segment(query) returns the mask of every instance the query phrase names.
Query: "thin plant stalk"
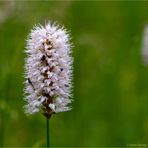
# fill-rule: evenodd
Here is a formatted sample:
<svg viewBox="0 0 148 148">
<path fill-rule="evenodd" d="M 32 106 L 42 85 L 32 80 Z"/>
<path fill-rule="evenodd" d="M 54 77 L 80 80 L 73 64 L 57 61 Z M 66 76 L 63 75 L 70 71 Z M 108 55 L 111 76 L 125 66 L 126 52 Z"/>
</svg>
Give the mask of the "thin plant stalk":
<svg viewBox="0 0 148 148">
<path fill-rule="evenodd" d="M 46 127 L 47 137 L 47 148 L 51 147 L 50 146 L 50 142 L 49 131 L 49 119 L 47 117 L 46 121 L 47 120 L 46 124 L 47 128 Z"/>
</svg>

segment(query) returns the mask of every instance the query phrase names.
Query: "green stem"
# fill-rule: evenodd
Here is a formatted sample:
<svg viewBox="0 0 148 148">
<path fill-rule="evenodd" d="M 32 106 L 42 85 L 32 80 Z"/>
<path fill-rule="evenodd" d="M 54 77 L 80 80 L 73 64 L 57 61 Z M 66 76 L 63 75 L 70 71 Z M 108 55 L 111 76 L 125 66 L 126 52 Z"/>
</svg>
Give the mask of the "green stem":
<svg viewBox="0 0 148 148">
<path fill-rule="evenodd" d="M 49 119 L 47 117 L 47 123 L 46 121 L 47 127 L 46 131 L 47 129 L 47 148 L 51 147 L 50 146 L 50 142 L 49 137 L 50 139 L 49 134 Z"/>
</svg>

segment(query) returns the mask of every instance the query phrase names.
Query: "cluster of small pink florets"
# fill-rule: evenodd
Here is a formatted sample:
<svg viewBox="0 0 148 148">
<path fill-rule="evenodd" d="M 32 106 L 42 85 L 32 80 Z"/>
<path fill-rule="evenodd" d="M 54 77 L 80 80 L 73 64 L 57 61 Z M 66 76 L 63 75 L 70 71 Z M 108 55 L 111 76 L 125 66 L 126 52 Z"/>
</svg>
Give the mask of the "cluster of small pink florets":
<svg viewBox="0 0 148 148">
<path fill-rule="evenodd" d="M 35 27 L 34 27 L 30 34 L 27 41 L 27 46 L 25 52 L 27 53 L 27 57 L 25 61 L 25 75 L 26 79 L 25 84 L 25 100 L 29 103 L 25 107 L 26 112 L 30 114 L 36 113 L 41 109 L 44 115 L 48 118 L 54 113 L 66 111 L 70 110 L 70 107 L 67 105 L 72 102 L 70 98 L 71 96 L 71 91 L 72 83 L 71 85 L 72 71 L 72 66 L 73 60 L 71 56 L 71 45 L 69 42 L 69 36 L 64 28 L 60 28 L 54 24 L 49 23 L 44 27 L 40 25 Z"/>
</svg>

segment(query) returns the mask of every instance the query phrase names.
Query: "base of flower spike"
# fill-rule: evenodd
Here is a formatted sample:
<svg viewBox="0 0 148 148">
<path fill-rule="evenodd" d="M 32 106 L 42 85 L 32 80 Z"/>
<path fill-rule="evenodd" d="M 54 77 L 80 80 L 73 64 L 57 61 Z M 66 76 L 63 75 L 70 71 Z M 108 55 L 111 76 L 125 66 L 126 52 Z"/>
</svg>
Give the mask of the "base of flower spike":
<svg viewBox="0 0 148 148">
<path fill-rule="evenodd" d="M 48 120 L 50 118 L 52 114 L 46 113 L 42 113 Z"/>
<path fill-rule="evenodd" d="M 52 115 L 53 114 L 55 114 L 55 112 L 50 113 L 46 112 L 42 113 L 48 120 Z"/>
<path fill-rule="evenodd" d="M 44 106 L 42 107 L 43 113 L 42 113 L 48 120 L 50 118 L 52 114 L 56 114 L 55 113 L 49 106 L 49 104 L 53 102 L 51 96 L 49 99 L 44 101 L 42 105 Z"/>
</svg>

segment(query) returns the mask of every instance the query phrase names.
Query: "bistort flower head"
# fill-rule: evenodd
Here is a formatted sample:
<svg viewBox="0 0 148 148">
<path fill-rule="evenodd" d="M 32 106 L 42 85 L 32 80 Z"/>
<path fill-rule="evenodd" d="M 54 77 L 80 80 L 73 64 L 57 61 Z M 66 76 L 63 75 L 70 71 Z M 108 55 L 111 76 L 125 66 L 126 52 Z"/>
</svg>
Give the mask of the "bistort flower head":
<svg viewBox="0 0 148 148">
<path fill-rule="evenodd" d="M 63 27 L 61 28 L 57 25 L 50 22 L 43 27 L 42 25 L 35 26 L 32 30 L 28 37 L 27 42 L 26 51 L 27 57 L 25 60 L 25 91 L 24 89 L 25 95 L 25 100 L 29 103 L 25 107 L 26 113 L 33 114 L 42 110 L 45 117 L 49 118 L 53 113 L 63 112 L 70 110 L 69 103 L 71 103 L 71 92 L 72 86 L 71 82 L 72 78 L 72 66 L 73 60 L 71 56 L 71 45 L 69 41 L 69 35 Z"/>
</svg>

